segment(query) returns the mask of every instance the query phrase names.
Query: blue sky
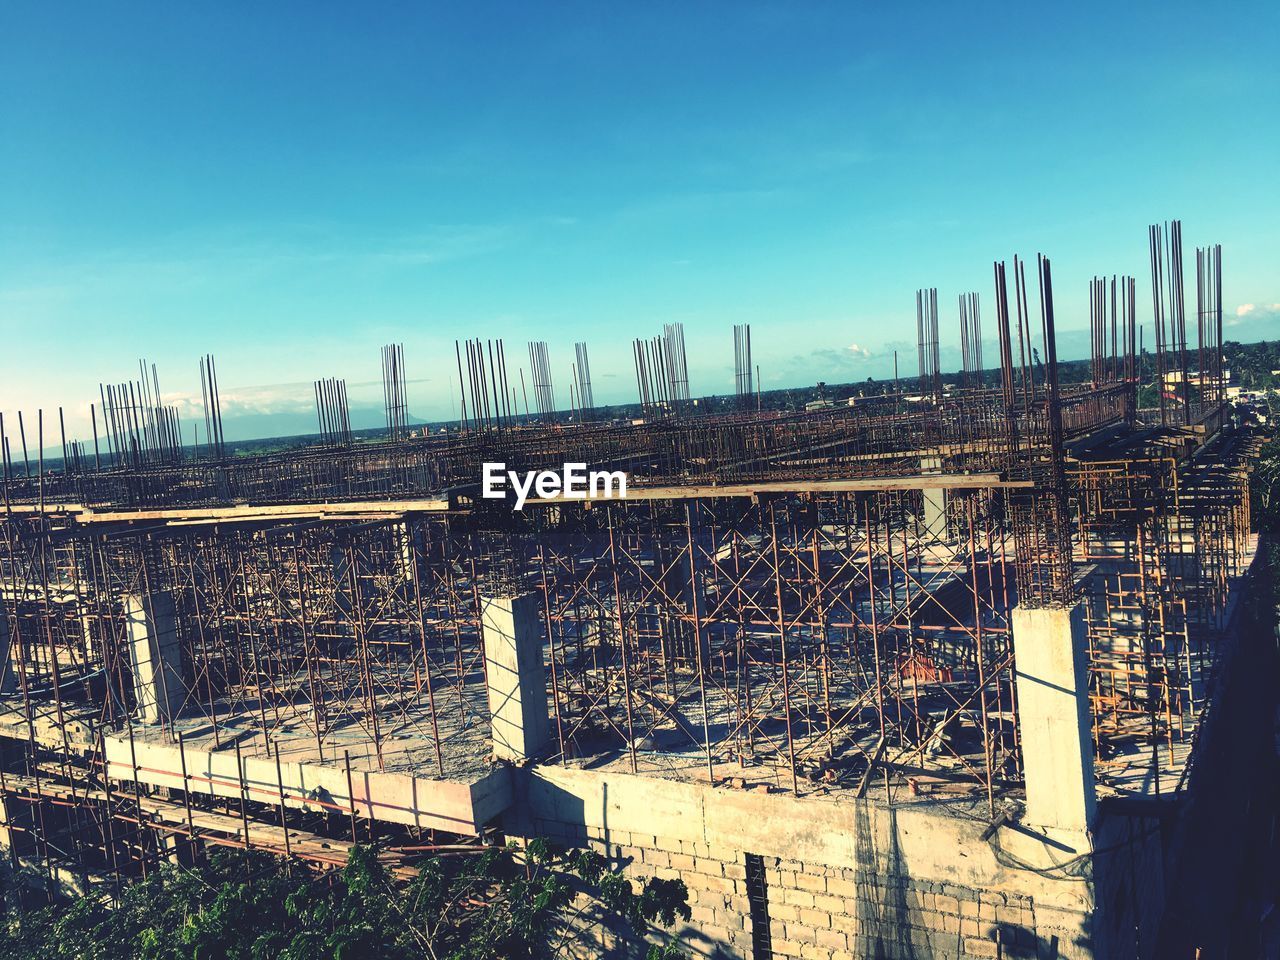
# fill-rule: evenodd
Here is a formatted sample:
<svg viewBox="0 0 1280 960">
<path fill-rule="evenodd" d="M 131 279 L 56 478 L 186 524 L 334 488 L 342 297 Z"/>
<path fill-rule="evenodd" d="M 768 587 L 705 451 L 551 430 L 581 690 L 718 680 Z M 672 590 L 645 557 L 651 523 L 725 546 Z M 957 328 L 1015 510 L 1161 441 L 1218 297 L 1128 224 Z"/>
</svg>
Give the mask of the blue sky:
<svg viewBox="0 0 1280 960">
<path fill-rule="evenodd" d="M 957 294 L 978 289 L 991 317 L 991 260 L 1042 251 L 1053 258 L 1062 337 L 1087 329 L 1087 281 L 1093 274 L 1136 273 L 1144 318 L 1150 319 L 1146 224 L 1181 216 L 1191 279 L 1195 244 L 1222 242 L 1229 337 L 1279 336 L 1280 18 L 1276 5 L 1026 6 L 748 3 L 650 4 L 6 3 L 0 9 L 0 410 L 66 407 L 72 432 L 81 432 L 99 381 L 127 379 L 142 355 L 158 363 L 164 392 L 182 404 L 198 392 L 197 357 L 216 354 L 228 415 L 310 410 L 313 377 L 346 376 L 354 403 L 380 408 L 380 344 L 404 342 L 412 412 L 422 417 L 451 415 L 455 337 L 506 337 L 509 356 L 524 357 L 527 339 L 548 340 L 559 394 L 566 394 L 574 340 L 588 341 L 598 402 L 635 399 L 629 340 L 684 322 L 694 394 L 733 389 L 732 324 L 749 321 L 765 387 L 886 376 L 899 347 L 904 373 L 914 372 L 914 289 L 939 286 L 944 347 L 958 344 Z"/>
</svg>

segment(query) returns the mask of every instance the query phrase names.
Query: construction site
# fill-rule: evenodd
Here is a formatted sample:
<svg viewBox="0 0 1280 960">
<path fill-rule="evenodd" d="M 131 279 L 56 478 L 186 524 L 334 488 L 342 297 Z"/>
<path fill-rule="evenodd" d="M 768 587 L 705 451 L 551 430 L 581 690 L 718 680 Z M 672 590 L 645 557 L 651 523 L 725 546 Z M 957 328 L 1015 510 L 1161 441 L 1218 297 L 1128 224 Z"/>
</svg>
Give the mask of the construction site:
<svg viewBox="0 0 1280 960">
<path fill-rule="evenodd" d="M 1150 228 L 1151 302 L 1131 276 L 1088 279 L 1092 355 L 1085 383 L 1061 383 L 1050 260 L 1000 262 L 959 304 L 958 323 L 940 323 L 937 290 L 917 292 L 918 370 L 848 404 L 792 413 L 763 408 L 748 327 L 734 328 L 735 411 L 709 413 L 692 399 L 681 327 L 633 344 L 638 417 L 598 417 L 585 344 L 577 344 L 568 404 L 556 400 L 547 343 L 529 344 L 528 384 L 501 341 L 465 340 L 449 360 L 462 415 L 443 431 L 411 430 L 403 349 L 383 348 L 386 431 L 375 441 L 353 435 L 342 380 L 315 382 L 317 434 L 307 446 L 259 456 L 230 456 L 223 438 L 214 358 L 200 359 L 205 415 L 194 445 L 145 365 L 137 382 L 103 386 L 92 409 L 93 439 L 69 441 L 51 412 L 3 422 L 3 511 L 0 515 L 0 849 L 32 897 L 112 897 L 165 862 L 196 862 L 215 846 L 269 851 L 322 872 L 342 865 L 353 845 L 371 843 L 399 877 L 437 850 L 541 838 L 600 851 L 627 874 L 682 878 L 693 913 L 679 936 L 693 956 L 751 958 L 1101 958 L 1221 955 L 1227 917 L 1215 922 L 1201 847 L 1249 798 L 1224 743 L 1273 739 L 1273 715 L 1241 706 L 1253 645 L 1275 643 L 1248 620 L 1258 541 L 1250 519 L 1249 470 L 1264 438 L 1239 422 L 1224 394 L 1220 247 L 1196 249 L 1195 308 L 1186 305 L 1180 223 Z M 522 507 L 480 495 L 485 463 L 531 472 L 575 463 L 627 476 L 626 497 L 533 496 Z M 1144 358 L 1159 375 L 1158 407 L 1139 407 Z M 941 371 L 942 341 L 960 344 L 961 371 Z M 983 341 L 998 344 L 998 364 L 984 364 Z"/>
</svg>

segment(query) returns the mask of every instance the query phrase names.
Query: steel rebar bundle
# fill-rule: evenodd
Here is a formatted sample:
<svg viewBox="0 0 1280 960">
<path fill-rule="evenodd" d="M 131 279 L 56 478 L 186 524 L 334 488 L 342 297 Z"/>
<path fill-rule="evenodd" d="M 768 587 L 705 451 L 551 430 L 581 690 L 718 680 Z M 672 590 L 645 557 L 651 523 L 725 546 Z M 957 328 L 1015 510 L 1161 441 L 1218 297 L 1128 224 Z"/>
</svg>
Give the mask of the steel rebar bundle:
<svg viewBox="0 0 1280 960">
<path fill-rule="evenodd" d="M 962 379 L 965 386 L 972 388 L 982 388 L 983 381 L 982 336 L 978 293 L 973 292 L 960 295 L 959 302 L 961 335 Z"/>
<path fill-rule="evenodd" d="M 528 346 L 535 403 L 539 418 L 545 420 L 554 417 L 556 408 L 548 349 L 546 341 L 531 341 Z"/>
<path fill-rule="evenodd" d="M 350 421 L 345 379 L 325 378 L 314 382 L 314 388 L 320 439 L 323 444 L 335 446 L 349 446 L 353 439 Z"/>
<path fill-rule="evenodd" d="M 577 403 L 582 421 L 594 418 L 595 406 L 592 387 L 589 360 L 586 342 L 577 342 L 575 346 L 576 361 L 574 367 L 574 376 L 577 394 Z"/>
<path fill-rule="evenodd" d="M 918 388 L 922 394 L 940 399 L 943 391 L 940 370 L 939 345 L 939 332 L 936 288 L 918 290 L 916 296 L 919 372 Z"/>
<path fill-rule="evenodd" d="M 407 435 L 407 400 L 403 344 L 391 344 L 382 347 L 382 381 L 383 387 L 385 420 L 389 437 L 392 441 L 404 439 Z"/>
<path fill-rule="evenodd" d="M 735 392 L 740 410 L 748 411 L 753 407 L 755 389 L 753 381 L 754 369 L 752 362 L 750 324 L 735 324 L 734 329 Z"/>
</svg>

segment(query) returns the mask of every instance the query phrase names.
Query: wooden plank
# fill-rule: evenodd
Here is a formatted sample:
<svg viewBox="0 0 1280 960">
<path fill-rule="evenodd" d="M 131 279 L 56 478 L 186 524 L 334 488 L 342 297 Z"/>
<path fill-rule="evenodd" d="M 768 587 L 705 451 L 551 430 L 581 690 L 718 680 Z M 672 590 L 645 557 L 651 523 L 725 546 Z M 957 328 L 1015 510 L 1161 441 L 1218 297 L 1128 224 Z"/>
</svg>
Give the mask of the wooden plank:
<svg viewBox="0 0 1280 960">
<path fill-rule="evenodd" d="M 624 500 L 666 500 L 712 498 L 753 497 L 770 494 L 913 490 L 1003 488 L 1031 488 L 1034 482 L 1004 480 L 998 472 L 977 474 L 936 474 L 893 477 L 779 481 L 716 485 L 700 484 L 645 487 L 642 481 L 629 482 Z M 548 498 L 529 497 L 525 506 L 585 502 L 583 497 L 566 497 L 562 495 Z"/>
<path fill-rule="evenodd" d="M 147 521 L 210 522 L 229 522 L 255 520 L 280 520 L 317 518 L 366 519 L 401 515 L 406 513 L 448 511 L 448 499 L 427 499 L 264 505 L 241 505 L 209 508 L 183 507 L 148 510 L 96 510 L 85 508 L 71 514 L 81 524 Z"/>
<path fill-rule="evenodd" d="M 448 498 L 263 505 L 244 504 L 226 507 L 184 507 L 126 510 L 97 510 L 75 504 L 44 505 L 43 513 L 68 516 L 83 524 L 147 522 L 168 522 L 185 525 L 222 522 L 321 519 L 369 520 L 422 512 L 446 512 L 451 509 Z M 667 500 L 751 497 L 770 494 L 1004 488 L 1028 488 L 1034 485 L 1030 480 L 1004 480 L 999 473 L 941 474 L 807 480 L 803 479 L 738 483 L 646 486 L 642 478 L 629 479 L 627 500 Z M 557 496 L 548 498 L 529 498 L 528 505 L 589 502 L 580 497 Z M 14 513 L 35 513 L 42 509 L 36 505 L 14 505 Z"/>
</svg>

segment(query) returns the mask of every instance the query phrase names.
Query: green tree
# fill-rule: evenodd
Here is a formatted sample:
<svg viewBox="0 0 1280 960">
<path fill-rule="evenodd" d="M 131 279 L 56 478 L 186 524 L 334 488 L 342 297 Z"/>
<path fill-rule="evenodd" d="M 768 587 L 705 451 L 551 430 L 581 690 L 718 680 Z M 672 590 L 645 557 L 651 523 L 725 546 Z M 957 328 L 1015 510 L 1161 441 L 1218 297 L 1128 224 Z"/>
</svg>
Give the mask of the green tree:
<svg viewBox="0 0 1280 960">
<path fill-rule="evenodd" d="M 19 960 L 304 960 L 383 958 L 387 960 L 509 960 L 558 957 L 606 925 L 637 941 L 646 933 L 690 917 L 684 882 L 650 878 L 639 885 L 610 869 L 606 859 L 591 851 L 557 852 L 538 839 L 524 850 L 490 847 L 476 853 L 428 859 L 411 882 L 395 882 L 371 847 L 356 847 L 344 869 L 319 874 L 262 853 L 216 852 L 203 867 L 191 869 L 170 865 L 128 886 L 114 909 L 84 898 L 31 911 L 9 910 L 0 931 L 0 956 Z M 647 951 L 651 960 L 683 957 L 670 933 Z"/>
</svg>

